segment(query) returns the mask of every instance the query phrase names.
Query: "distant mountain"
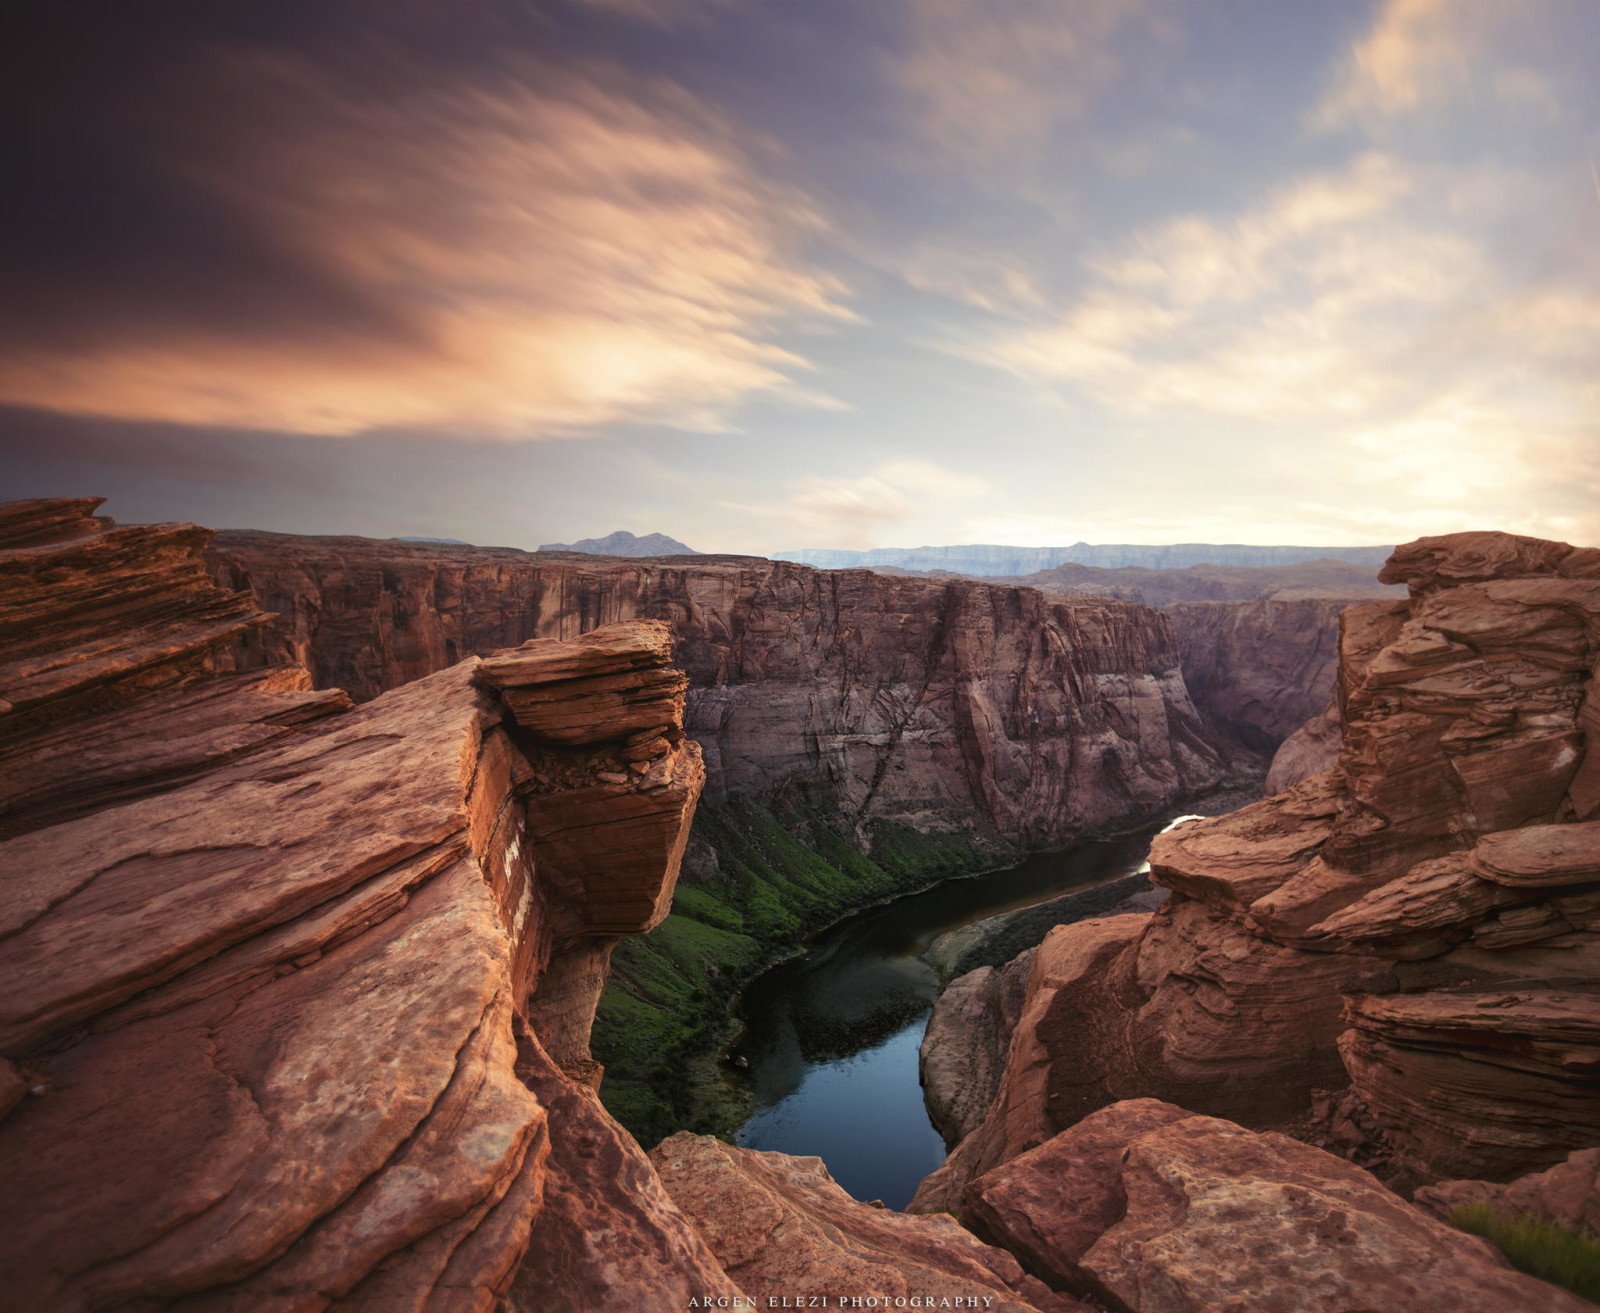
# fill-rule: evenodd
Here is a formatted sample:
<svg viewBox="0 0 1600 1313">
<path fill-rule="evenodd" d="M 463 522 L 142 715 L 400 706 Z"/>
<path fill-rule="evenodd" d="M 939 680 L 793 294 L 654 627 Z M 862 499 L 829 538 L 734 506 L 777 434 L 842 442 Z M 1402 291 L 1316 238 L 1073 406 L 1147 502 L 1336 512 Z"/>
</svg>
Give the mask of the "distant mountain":
<svg viewBox="0 0 1600 1313">
<path fill-rule="evenodd" d="M 1021 576 L 1071 563 L 1100 568 L 1139 567 L 1149 569 L 1180 569 L 1195 565 L 1261 567 L 1278 567 L 1316 560 L 1337 560 L 1375 568 L 1383 563 L 1394 549 L 1390 546 L 1315 547 L 1188 543 L 1168 545 L 1094 545 L 1080 542 L 1071 546 L 1038 548 L 994 545 L 927 546 L 915 548 L 884 548 L 861 551 L 837 549 L 799 549 L 771 553 L 773 559 L 795 561 L 826 569 L 891 566 L 914 570 L 942 570 L 977 576 Z"/>
<path fill-rule="evenodd" d="M 646 557 L 680 555 L 700 555 L 700 553 L 667 535 L 655 533 L 640 537 L 628 532 L 619 530 L 603 538 L 584 539 L 570 544 L 545 544 L 540 547 L 540 551 L 565 551 L 623 557 Z"/>
<path fill-rule="evenodd" d="M 1405 586 L 1379 584 L 1374 567 L 1325 558 L 1291 565 L 1258 567 L 1200 565 L 1164 570 L 1129 567 L 1103 568 L 1069 563 L 1026 576 L 1005 578 L 1001 582 L 1024 584 L 1053 592 L 1120 597 L 1160 607 L 1183 602 L 1218 601 L 1333 599 L 1352 601 L 1405 595 Z"/>
<path fill-rule="evenodd" d="M 430 543 L 450 545 L 471 545 L 464 540 L 449 538 L 431 537 L 411 535 L 400 535 L 394 540 L 409 542 Z"/>
</svg>

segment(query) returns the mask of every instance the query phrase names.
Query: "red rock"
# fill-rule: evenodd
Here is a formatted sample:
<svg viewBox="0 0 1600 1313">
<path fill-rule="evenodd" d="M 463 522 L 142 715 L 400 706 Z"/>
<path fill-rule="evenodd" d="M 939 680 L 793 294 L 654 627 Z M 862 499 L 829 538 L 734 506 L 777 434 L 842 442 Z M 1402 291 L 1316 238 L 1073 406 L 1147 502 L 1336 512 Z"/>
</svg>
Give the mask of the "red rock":
<svg viewBox="0 0 1600 1313">
<path fill-rule="evenodd" d="M 70 646 L 53 650 L 9 630 L 26 695 L 87 737 L 112 724 L 114 741 L 73 756 L 70 738 L 13 714 L 6 727 L 22 761 L 33 743 L 61 787 L 85 790 L 81 814 L 0 842 L 12 894 L 1 913 L 0 1024 L 8 1113 L 0 1122 L 0 1279 L 16 1306 L 31 1309 L 488 1309 L 515 1287 L 518 1308 L 548 1308 L 535 1275 L 517 1273 L 532 1236 L 542 1239 L 541 1263 L 588 1271 L 587 1292 L 662 1289 L 722 1281 L 694 1230 L 655 1187 L 643 1155 L 586 1095 L 588 1024 L 614 936 L 652 924 L 669 899 L 700 780 L 697 749 L 681 737 L 681 700 L 655 698 L 648 727 L 632 701 L 573 745 L 544 745 L 518 728 L 505 699 L 521 677 L 548 693 L 586 682 L 573 672 L 607 650 L 651 688 L 670 661 L 659 625 L 618 625 L 577 649 L 548 644 L 488 676 L 474 659 L 347 712 L 338 697 L 304 697 L 304 676 L 211 677 L 202 660 L 219 626 L 257 623 L 247 601 L 217 590 L 197 565 L 204 532 L 180 525 L 130 534 L 53 503 L 30 515 L 0 510 L 0 534 L 20 546 L 1 554 L 0 618 L 59 612 L 44 636 Z M 555 816 L 605 854 L 607 881 L 590 890 L 556 834 Z M 621 787 L 596 783 L 642 735 L 663 747 Z M 613 1267 L 590 1270 L 594 1250 L 577 1228 L 626 1230 Z M 143 725 L 157 771 L 140 775 L 132 742 Z M 52 601 L 43 585 L 57 567 L 68 591 Z"/>
<path fill-rule="evenodd" d="M 1600 1147 L 1573 1151 L 1564 1161 L 1544 1171 L 1525 1175 L 1508 1184 L 1479 1180 L 1448 1181 L 1416 1190 L 1415 1203 L 1446 1222 L 1455 1208 L 1468 1204 L 1485 1203 L 1504 1213 L 1527 1214 L 1569 1230 L 1600 1236 Z"/>
<path fill-rule="evenodd" d="M 1130 1142 L 1147 1131 L 1193 1117 L 1189 1111 L 1151 1098 L 1120 1101 L 1090 1114 L 1069 1129 L 972 1181 L 965 1189 L 963 1216 L 977 1234 L 1017 1255 L 1027 1269 L 1056 1287 L 1085 1297 L 1096 1293 L 1094 1282 L 1079 1265 L 1084 1255 L 1125 1213 L 1127 1203 L 1121 1180 L 1123 1155 Z"/>
<path fill-rule="evenodd" d="M 1341 597 L 1283 600 L 1195 601 L 1167 607 L 1177 632 L 1185 682 L 1195 706 L 1245 746 L 1262 752 L 1275 748 L 1325 708 L 1334 691 L 1337 672 L 1339 612 L 1355 598 Z"/>
<path fill-rule="evenodd" d="M 1337 700 L 1331 700 L 1329 704 L 1287 737 L 1276 751 L 1271 761 L 1264 785 L 1264 796 L 1271 797 L 1313 776 L 1335 770 L 1342 741 L 1342 727 Z"/>
<path fill-rule="evenodd" d="M 1238 1313 L 1259 1308 L 1291 1313 L 1400 1308 L 1428 1313 L 1531 1313 L 1580 1313 L 1591 1306 L 1574 1295 L 1515 1271 L 1484 1241 L 1456 1231 L 1401 1200 L 1359 1167 L 1282 1135 L 1256 1133 L 1217 1119 L 1194 1117 L 1146 1131 L 1129 1142 L 1119 1165 L 1125 1211 L 1078 1261 L 1084 1273 L 1115 1305 L 1149 1313 Z"/>
<path fill-rule="evenodd" d="M 950 1146 L 958 1143 L 982 1123 L 999 1087 L 1010 1039 L 1020 1017 L 1035 950 L 1027 950 L 1002 968 L 981 967 L 950 982 L 937 999 L 919 1049 L 919 1068 L 930 1120 Z"/>
<path fill-rule="evenodd" d="M 545 1165 L 543 1201 L 528 1242 L 526 1256 L 505 1299 L 505 1313 L 630 1313 L 657 1308 L 687 1310 L 691 1298 L 743 1297 L 743 1289 L 726 1274 L 700 1232 L 685 1217 L 641 1149 L 607 1113 L 593 1093 L 569 1079 L 536 1047 L 525 1050 L 517 1071 L 549 1113 L 551 1152 Z"/>
<path fill-rule="evenodd" d="M 1352 998 L 1347 1012 L 1353 1027 L 1341 1037 L 1340 1046 L 1356 1092 L 1402 1157 L 1422 1175 L 1507 1177 L 1560 1161 L 1570 1151 L 1600 1142 L 1600 996 L 1543 990 L 1489 994 L 1428 993 Z"/>
<path fill-rule="evenodd" d="M 1340 800 L 1331 776 L 1320 776 L 1304 781 L 1286 793 L 1204 822 L 1189 822 L 1155 836 L 1150 855 L 1151 880 L 1222 910 L 1242 913 L 1304 868 L 1331 833 Z"/>
<path fill-rule="evenodd" d="M 1600 821 L 1578 824 L 1537 826 L 1483 836 L 1472 851 L 1472 869 L 1485 880 L 1516 888 L 1590 883 L 1600 880 Z"/>
<path fill-rule="evenodd" d="M 1406 583 L 1414 596 L 1470 583 L 1524 576 L 1553 575 L 1572 578 L 1600 578 L 1600 553 L 1556 542 L 1496 532 L 1468 532 L 1420 539 L 1396 548 L 1378 576 L 1383 583 Z"/>
<path fill-rule="evenodd" d="M 1348 1100 L 1387 1147 L 1381 1152 L 1409 1178 L 1508 1175 L 1542 1166 L 1600 1136 L 1593 1109 L 1600 1104 L 1580 1041 L 1565 1049 L 1547 1036 L 1551 1017 L 1512 1008 L 1466 1027 L 1452 1019 L 1467 991 L 1559 986 L 1581 999 L 1600 989 L 1600 865 L 1588 816 L 1600 805 L 1600 699 L 1592 674 L 1600 660 L 1600 553 L 1500 535 L 1461 535 L 1398 548 L 1390 575 L 1413 585 L 1410 602 L 1357 605 L 1342 611 L 1338 707 L 1344 734 L 1336 772 L 1228 816 L 1190 823 L 1163 837 L 1152 848 L 1152 878 L 1180 892 L 1129 944 L 1096 960 L 1095 977 L 1073 981 L 1074 1027 L 1018 1027 L 1012 1049 L 1034 1054 L 1014 1091 L 1009 1063 L 988 1120 L 926 1185 L 928 1201 L 950 1197 L 961 1176 L 985 1172 L 1112 1099 L 1148 1095 L 1259 1127 L 1290 1123 L 1309 1112 L 1313 1090 L 1349 1087 Z M 1336 996 L 1398 993 L 1455 998 L 1401 1026 L 1381 999 L 1351 1005 L 1356 1029 L 1345 1035 Z M 1042 1089 L 1059 1096 L 1062 1120 L 1035 1119 L 1025 1136 L 995 1131 L 1019 1106 L 1040 1107 Z M 1024 1019 L 1048 1007 L 1045 950 L 1035 963 Z"/>
<path fill-rule="evenodd" d="M 770 1300 L 851 1297 L 983 1299 L 997 1313 L 1090 1313 L 1079 1302 L 1057 1294 L 1024 1273 L 1012 1255 L 984 1244 L 949 1217 L 915 1217 L 856 1201 L 834 1183 L 820 1159 L 736 1148 L 711 1138 L 679 1132 L 652 1149 L 650 1157 L 673 1200 L 691 1218 L 730 1277 L 763 1308 Z"/>
<path fill-rule="evenodd" d="M 1148 1099 L 1112 1105 L 971 1185 L 972 1215 L 984 1234 L 1019 1253 L 1031 1267 L 1065 1288 L 1137 1313 L 1236 1313 L 1264 1308 L 1291 1313 L 1395 1307 L 1499 1313 L 1577 1313 L 1586 1303 L 1558 1289 L 1513 1271 L 1490 1245 L 1444 1225 L 1385 1189 L 1370 1174 L 1342 1160 L 1279 1134 L 1262 1134 Z"/>
</svg>

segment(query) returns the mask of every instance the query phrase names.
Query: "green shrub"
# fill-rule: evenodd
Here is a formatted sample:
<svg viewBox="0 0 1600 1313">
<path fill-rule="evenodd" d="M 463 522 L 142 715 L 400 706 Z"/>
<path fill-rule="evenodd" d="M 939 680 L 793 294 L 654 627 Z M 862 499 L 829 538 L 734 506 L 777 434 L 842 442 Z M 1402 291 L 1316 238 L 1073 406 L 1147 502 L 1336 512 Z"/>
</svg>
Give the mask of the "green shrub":
<svg viewBox="0 0 1600 1313">
<path fill-rule="evenodd" d="M 1502 1211 L 1483 1201 L 1459 1206 L 1451 1212 L 1449 1220 L 1456 1228 L 1484 1237 L 1500 1249 L 1510 1263 L 1523 1272 L 1562 1287 L 1586 1299 L 1600 1303 L 1600 1238 L 1550 1223 L 1528 1213 Z"/>
</svg>

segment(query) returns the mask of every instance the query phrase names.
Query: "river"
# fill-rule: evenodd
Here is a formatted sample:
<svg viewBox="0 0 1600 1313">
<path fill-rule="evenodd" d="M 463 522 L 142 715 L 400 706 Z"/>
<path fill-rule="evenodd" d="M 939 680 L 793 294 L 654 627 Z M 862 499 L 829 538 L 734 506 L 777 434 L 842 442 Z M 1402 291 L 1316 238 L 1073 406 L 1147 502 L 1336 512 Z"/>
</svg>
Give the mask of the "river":
<svg viewBox="0 0 1600 1313">
<path fill-rule="evenodd" d="M 822 1157 L 834 1178 L 853 1196 L 903 1209 L 918 1185 L 945 1157 L 944 1144 L 927 1117 L 918 1075 L 918 1048 L 941 981 L 924 956 L 939 935 L 983 919 L 1124 878 L 1142 870 L 1153 830 L 1143 834 L 1034 855 L 1012 869 L 954 880 L 850 917 L 808 945 L 804 955 L 779 964 L 750 983 L 741 998 L 740 1015 L 747 1029 L 732 1054 L 760 1109 L 736 1133 L 735 1142 L 746 1147 Z"/>
</svg>

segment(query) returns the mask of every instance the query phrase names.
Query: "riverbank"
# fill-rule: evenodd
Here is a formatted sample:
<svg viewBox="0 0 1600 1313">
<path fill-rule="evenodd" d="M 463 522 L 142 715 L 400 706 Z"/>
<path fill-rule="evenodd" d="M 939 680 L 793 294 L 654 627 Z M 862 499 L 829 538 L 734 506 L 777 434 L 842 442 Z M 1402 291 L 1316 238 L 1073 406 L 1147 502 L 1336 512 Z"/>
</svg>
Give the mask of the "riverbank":
<svg viewBox="0 0 1600 1313">
<path fill-rule="evenodd" d="M 855 838 L 816 812 L 738 801 L 702 805 L 671 915 L 656 931 L 620 944 L 594 1026 L 593 1052 L 607 1070 L 600 1094 L 609 1111 L 646 1146 L 680 1129 L 728 1136 L 751 1114 L 756 1103 L 747 1089 L 729 1080 L 719 1057 L 741 1032 L 735 1009 L 741 990 L 763 973 L 799 954 L 830 928 L 873 907 L 959 879 L 979 878 L 1014 867 L 1030 855 L 1018 846 L 964 834 L 923 834 L 903 826 L 875 826 L 864 853 Z M 1086 835 L 1081 842 L 1128 837 L 1158 827 L 1187 810 L 1226 811 L 1259 795 L 1258 781 L 1236 779 L 1198 799 L 1187 799 L 1152 817 L 1131 817 L 1106 835 Z"/>
<path fill-rule="evenodd" d="M 868 851 L 817 812 L 737 801 L 701 805 L 671 914 L 655 931 L 619 944 L 595 1023 L 591 1050 L 607 1070 L 600 1094 L 609 1111 L 644 1145 L 679 1130 L 728 1135 L 752 1110 L 748 1096 L 725 1080 L 719 1057 L 740 1031 L 733 1007 L 742 988 L 764 971 L 799 952 L 826 928 L 868 907 L 959 877 L 1004 868 L 1027 855 L 1014 845 L 963 834 L 922 834 L 903 826 L 879 825 L 869 835 Z"/>
</svg>

